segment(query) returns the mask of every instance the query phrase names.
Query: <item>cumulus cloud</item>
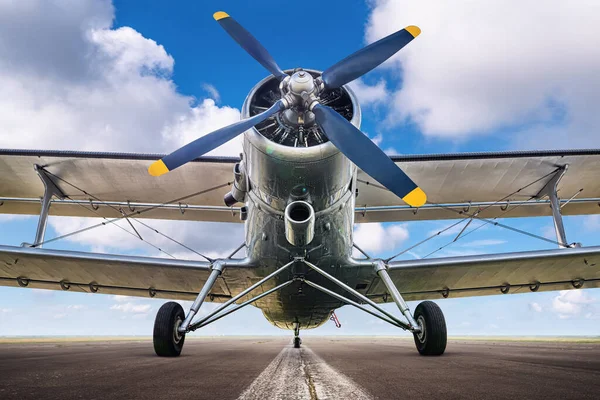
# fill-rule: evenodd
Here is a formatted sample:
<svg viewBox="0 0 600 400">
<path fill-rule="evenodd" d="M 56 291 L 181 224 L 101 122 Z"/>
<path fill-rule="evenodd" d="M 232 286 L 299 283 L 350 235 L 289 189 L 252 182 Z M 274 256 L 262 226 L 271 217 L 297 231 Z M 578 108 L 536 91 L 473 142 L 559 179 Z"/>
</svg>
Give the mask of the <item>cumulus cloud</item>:
<svg viewBox="0 0 600 400">
<path fill-rule="evenodd" d="M 198 255 L 187 250 L 164 236 L 168 236 L 209 257 L 221 257 L 240 245 L 244 240 L 244 229 L 243 224 L 227 223 L 160 220 L 143 220 L 144 223 L 162 233 L 162 236 L 139 224 L 135 221 L 131 221 L 144 240 L 164 250 L 177 258 L 198 259 Z M 142 242 L 126 222 L 119 222 L 103 226 L 80 233 L 64 239 L 76 244 L 91 246 L 95 252 L 125 252 L 140 249 L 153 256 L 168 257 L 164 254 Z M 101 223 L 104 219 L 96 218 L 58 217 L 53 216 L 48 219 L 50 225 L 58 235 L 66 234 Z M 116 301 L 128 298 L 125 296 L 115 296 Z"/>
<path fill-rule="evenodd" d="M 89 37 L 91 44 L 95 46 L 98 53 L 105 65 L 110 67 L 110 77 L 114 79 L 117 76 L 123 76 L 127 79 L 131 74 L 138 75 L 145 73 L 157 75 L 163 74 L 170 74 L 174 65 L 174 60 L 165 50 L 163 46 L 159 45 L 153 40 L 143 37 L 140 33 L 129 27 L 122 27 L 115 30 L 111 29 L 104 29 L 90 30 Z"/>
<path fill-rule="evenodd" d="M 34 0 L 25 2 L 0 2 L 0 118 L 3 122 L 0 138 L 3 147 L 109 151 L 168 152 L 210 131 L 239 120 L 239 111 L 233 108 L 216 106 L 213 100 L 198 101 L 192 97 L 179 93 L 172 79 L 174 60 L 161 45 L 129 27 L 113 28 L 114 10 L 110 0 L 82 0 L 76 2 Z M 240 139 L 229 142 L 226 147 L 214 150 L 212 154 L 237 154 L 241 148 Z"/>
<path fill-rule="evenodd" d="M 594 315 L 595 305 L 598 301 L 585 290 L 562 290 L 557 296 L 553 298 L 552 305 L 552 310 L 558 314 L 562 318 L 568 318 L 584 314 Z"/>
<path fill-rule="evenodd" d="M 533 311 L 539 313 L 543 311 L 543 309 L 541 305 L 535 302 L 531 302 L 533 303 L 529 303 L 529 309 Z"/>
<path fill-rule="evenodd" d="M 162 45 L 129 27 L 113 28 L 114 10 L 111 0 L 82 0 L 74 2 L 55 0 L 32 0 L 25 2 L 0 2 L 0 119 L 2 123 L 0 142 L 4 148 L 22 148 L 101 151 L 169 152 L 205 134 L 239 120 L 240 112 L 236 108 L 215 105 L 220 96 L 216 88 L 208 83 L 204 86 L 212 98 L 196 99 L 179 92 L 172 78 L 175 62 Z M 146 221 L 149 225 L 200 250 L 216 253 L 228 251 L 243 241 L 242 226 L 162 221 Z M 69 241 L 91 246 L 94 251 L 133 251 L 144 247 L 149 255 L 159 255 L 156 251 L 125 232 L 115 224 L 71 237 Z M 59 235 L 101 222 L 96 219 L 51 217 L 50 224 Z M 163 238 L 136 224 L 137 229 L 151 242 L 183 257 L 197 257 Z M 213 150 L 209 155 L 238 155 L 241 150 L 241 137 Z M 126 222 L 121 224 L 124 229 L 132 230 Z M 238 237 L 235 244 L 228 239 Z M 2 216 L 3 220 L 16 218 Z"/>
<path fill-rule="evenodd" d="M 372 42 L 410 24 L 418 25 L 423 32 L 416 40 L 401 51 L 387 65 L 402 81 L 402 86 L 393 93 L 393 106 L 389 116 L 389 123 L 415 122 L 426 136 L 457 139 L 507 128 L 519 132 L 515 137 L 515 147 L 539 147 L 542 137 L 544 147 L 570 147 L 600 145 L 600 137 L 594 133 L 600 121 L 596 106 L 600 101 L 600 55 L 596 44 L 600 31 L 597 16 L 600 12 L 600 3 L 592 1 L 578 2 L 576 7 L 559 0 L 545 1 L 543 7 L 535 0 L 509 1 L 494 0 L 483 2 L 464 0 L 445 3 L 424 1 L 420 2 L 401 0 L 374 0 L 366 29 L 366 41 Z"/>
<path fill-rule="evenodd" d="M 381 145 L 383 138 L 382 134 L 378 133 L 380 134 L 378 134 L 372 138 L 371 139 L 377 146 Z"/>
<path fill-rule="evenodd" d="M 354 242 L 366 252 L 374 252 L 369 255 L 375 255 L 381 251 L 396 250 L 398 246 L 408 239 L 409 233 L 406 227 L 400 224 L 396 224 L 385 226 L 380 223 L 363 223 L 355 226 L 354 233 Z"/>
<path fill-rule="evenodd" d="M 202 87 L 210 96 L 215 102 L 219 102 L 220 100 L 220 94 L 214 85 L 207 83 L 203 83 Z"/>
<path fill-rule="evenodd" d="M 361 106 L 365 107 L 371 105 L 379 104 L 389 100 L 390 93 L 386 87 L 386 82 L 383 80 L 378 81 L 375 85 L 367 85 L 362 79 L 358 79 L 349 83 L 350 87 L 357 97 Z"/>
<path fill-rule="evenodd" d="M 188 111 L 190 112 L 180 115 L 176 122 L 166 125 L 161 133 L 168 142 L 176 144 L 171 150 L 173 150 L 183 144 L 188 143 L 198 138 L 239 120 L 240 113 L 237 109 L 225 106 L 219 108 L 213 99 L 205 99 L 197 106 Z M 238 137 L 224 144 L 211 152 L 206 155 L 221 155 L 238 156 L 242 150 L 241 144 L 242 136 Z"/>
</svg>

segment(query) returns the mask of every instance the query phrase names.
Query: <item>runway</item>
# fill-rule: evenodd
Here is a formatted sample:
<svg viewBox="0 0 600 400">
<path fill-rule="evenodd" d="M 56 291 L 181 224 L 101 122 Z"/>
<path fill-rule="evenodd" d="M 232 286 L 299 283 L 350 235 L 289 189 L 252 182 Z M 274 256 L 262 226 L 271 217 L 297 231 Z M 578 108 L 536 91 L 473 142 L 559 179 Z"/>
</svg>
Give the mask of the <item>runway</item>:
<svg viewBox="0 0 600 400">
<path fill-rule="evenodd" d="M 444 357 L 420 357 L 411 341 L 404 338 L 329 338 L 305 337 L 302 350 L 293 349 L 289 338 L 195 338 L 186 342 L 182 356 L 176 359 L 159 358 L 154 355 L 151 341 L 70 342 L 14 344 L 0 344 L 0 399 L 160 399 L 164 398 L 199 399 L 417 399 L 425 398 L 464 399 L 504 399 L 508 398 L 587 399 L 597 398 L 600 388 L 600 343 L 522 342 L 450 340 Z"/>
</svg>

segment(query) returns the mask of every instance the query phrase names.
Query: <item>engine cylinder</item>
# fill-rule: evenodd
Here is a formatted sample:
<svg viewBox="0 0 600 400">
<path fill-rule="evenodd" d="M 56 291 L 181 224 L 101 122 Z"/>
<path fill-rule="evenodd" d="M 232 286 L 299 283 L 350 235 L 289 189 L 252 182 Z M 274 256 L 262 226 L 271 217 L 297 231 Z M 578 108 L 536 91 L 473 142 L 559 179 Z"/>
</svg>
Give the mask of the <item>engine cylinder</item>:
<svg viewBox="0 0 600 400">
<path fill-rule="evenodd" d="M 313 207 L 307 201 L 296 201 L 289 203 L 285 210 L 285 236 L 289 243 L 295 246 L 303 246 L 308 244 L 313 240 L 315 231 L 315 215 Z"/>
</svg>

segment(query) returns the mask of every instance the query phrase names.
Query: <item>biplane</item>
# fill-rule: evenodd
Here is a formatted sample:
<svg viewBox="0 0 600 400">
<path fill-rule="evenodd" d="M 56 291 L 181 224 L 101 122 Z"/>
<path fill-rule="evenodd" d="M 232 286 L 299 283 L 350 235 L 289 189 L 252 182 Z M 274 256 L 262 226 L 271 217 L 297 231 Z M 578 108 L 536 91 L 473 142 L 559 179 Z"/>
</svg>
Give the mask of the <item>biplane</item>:
<svg viewBox="0 0 600 400">
<path fill-rule="evenodd" d="M 213 16 L 233 39 L 272 74 L 255 85 L 243 104 L 241 121 L 202 137 L 168 155 L 29 150 L 0 150 L 0 213 L 40 215 L 34 241 L 20 246 L 0 246 L 0 285 L 103 294 L 113 294 L 194 301 L 187 313 L 178 302 L 169 301 L 158 310 L 153 331 L 155 353 L 160 356 L 180 356 L 186 335 L 251 304 L 258 307 L 273 326 L 294 331 L 294 347 L 301 347 L 300 331 L 323 325 L 340 306 L 351 305 L 412 334 L 421 355 L 441 355 L 445 352 L 447 336 L 445 318 L 435 299 L 600 287 L 600 247 L 586 247 L 568 242 L 561 215 L 597 214 L 600 210 L 600 150 L 545 151 L 388 156 L 360 130 L 361 110 L 354 92 L 346 85 L 384 62 L 421 33 L 418 27 L 409 26 L 358 51 L 323 72 L 299 68 L 283 71 L 258 41 L 224 11 Z M 553 250 L 397 261 L 371 257 L 353 243 L 354 223 L 439 220 L 482 221 L 497 226 L 510 217 L 552 217 L 556 233 Z M 45 233 L 48 215 L 100 218 L 97 224 L 84 229 L 133 220 L 155 219 L 244 223 L 245 240 L 232 255 L 216 259 L 190 260 L 90 253 L 48 249 L 44 246 L 69 234 L 47 240 Z M 209 157 L 204 154 L 243 133 L 243 153 L 238 157 Z M 221 303 L 215 310 L 202 317 L 196 316 L 203 302 Z M 380 306 L 388 301 L 397 304 L 397 314 Z M 406 301 L 423 300 L 412 313 Z M 245 247 L 246 257 L 235 257 Z M 353 257 L 355 247 L 362 255 Z"/>
</svg>

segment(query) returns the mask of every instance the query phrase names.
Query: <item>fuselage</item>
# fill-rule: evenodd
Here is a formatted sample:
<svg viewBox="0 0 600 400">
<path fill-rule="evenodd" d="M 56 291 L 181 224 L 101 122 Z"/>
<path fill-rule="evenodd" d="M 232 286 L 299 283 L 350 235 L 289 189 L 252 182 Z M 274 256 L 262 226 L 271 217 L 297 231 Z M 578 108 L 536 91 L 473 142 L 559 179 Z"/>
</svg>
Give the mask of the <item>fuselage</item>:
<svg viewBox="0 0 600 400">
<path fill-rule="evenodd" d="M 247 209 L 245 228 L 247 255 L 264 269 L 261 275 L 265 275 L 300 256 L 353 286 L 352 277 L 342 272 L 352 256 L 352 236 L 354 217 L 356 168 L 330 141 L 310 146 L 293 146 L 281 144 L 267 138 L 259 132 L 260 127 L 244 134 L 242 163 L 239 167 L 246 185 L 245 202 Z M 342 305 L 339 301 L 304 284 L 297 282 L 256 303 L 270 322 L 281 328 L 293 330 L 297 324 L 300 329 L 314 328 L 327 321 L 332 311 Z M 293 245 L 286 237 L 284 211 L 289 203 L 300 200 L 309 203 L 314 210 L 314 237 L 307 245 Z M 274 286 L 303 273 L 318 284 L 334 289 L 332 284 L 316 273 L 297 262 L 290 271 L 280 274 L 270 285 Z M 247 118 L 251 113 L 253 98 L 261 87 L 272 78 L 267 78 L 257 85 L 247 98 L 242 111 L 242 118 Z M 351 122 L 360 127 L 360 111 L 354 96 L 349 90 L 344 89 L 351 100 L 353 109 Z"/>
</svg>

